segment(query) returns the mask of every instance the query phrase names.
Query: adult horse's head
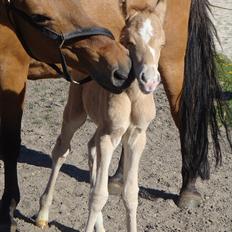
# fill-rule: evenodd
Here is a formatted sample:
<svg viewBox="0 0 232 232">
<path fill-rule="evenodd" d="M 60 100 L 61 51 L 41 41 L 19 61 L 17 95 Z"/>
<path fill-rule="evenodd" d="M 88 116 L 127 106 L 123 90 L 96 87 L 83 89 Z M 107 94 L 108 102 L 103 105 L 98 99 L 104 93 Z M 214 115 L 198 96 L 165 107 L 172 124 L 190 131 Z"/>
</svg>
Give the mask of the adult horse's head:
<svg viewBox="0 0 232 232">
<path fill-rule="evenodd" d="M 131 63 L 128 51 L 118 42 L 113 39 L 109 31 L 99 27 L 99 25 L 88 18 L 83 12 L 77 1 L 72 0 L 68 1 L 62 0 L 58 1 L 54 0 L 44 0 L 40 1 L 34 0 L 11 0 L 8 12 L 13 26 L 24 47 L 30 55 L 39 60 L 48 63 L 62 63 L 62 56 L 69 66 L 89 75 L 101 85 L 110 91 L 117 93 L 129 86 L 128 75 L 131 68 Z"/>
<path fill-rule="evenodd" d="M 141 90 L 145 93 L 149 93 L 154 91 L 161 81 L 160 74 L 158 70 L 158 64 L 160 56 L 161 49 L 165 42 L 165 36 L 163 27 L 163 23 L 165 18 L 166 12 L 166 8 L 167 4 L 166 0 L 159 0 L 156 6 L 153 8 L 140 11 L 135 10 L 131 12 L 131 16 L 128 18 L 127 27 L 124 33 L 125 35 L 125 41 L 126 45 L 129 49 L 131 58 L 133 63 L 133 68 L 134 74 L 138 81 Z"/>
</svg>

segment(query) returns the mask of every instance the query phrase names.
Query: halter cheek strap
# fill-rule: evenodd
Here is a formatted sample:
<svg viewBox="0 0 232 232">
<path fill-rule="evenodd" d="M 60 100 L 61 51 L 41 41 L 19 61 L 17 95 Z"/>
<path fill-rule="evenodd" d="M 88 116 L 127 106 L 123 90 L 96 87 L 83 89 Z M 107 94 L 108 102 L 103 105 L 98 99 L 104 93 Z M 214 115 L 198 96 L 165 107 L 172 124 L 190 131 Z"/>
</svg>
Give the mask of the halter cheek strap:
<svg viewBox="0 0 232 232">
<path fill-rule="evenodd" d="M 80 28 L 72 32 L 64 34 L 55 32 L 49 28 L 43 26 L 38 24 L 28 15 L 23 11 L 15 7 L 12 2 L 9 0 L 6 4 L 7 11 L 9 19 L 14 28 L 15 31 L 24 48 L 28 54 L 30 56 L 36 60 L 41 61 L 35 57 L 29 46 L 28 46 L 20 28 L 19 24 L 15 18 L 15 15 L 19 16 L 33 27 L 39 31 L 46 37 L 58 43 L 59 45 L 58 49 L 59 49 L 60 58 L 61 62 L 62 70 L 55 64 L 47 63 L 50 67 L 54 69 L 59 75 L 63 77 L 68 81 L 77 84 L 83 84 L 93 79 L 90 76 L 83 80 L 77 81 L 74 80 L 68 70 L 67 63 L 64 55 L 61 50 L 64 45 L 68 45 L 73 43 L 87 38 L 93 36 L 99 35 L 103 35 L 108 37 L 114 39 L 113 35 L 108 29 L 100 27 Z"/>
</svg>

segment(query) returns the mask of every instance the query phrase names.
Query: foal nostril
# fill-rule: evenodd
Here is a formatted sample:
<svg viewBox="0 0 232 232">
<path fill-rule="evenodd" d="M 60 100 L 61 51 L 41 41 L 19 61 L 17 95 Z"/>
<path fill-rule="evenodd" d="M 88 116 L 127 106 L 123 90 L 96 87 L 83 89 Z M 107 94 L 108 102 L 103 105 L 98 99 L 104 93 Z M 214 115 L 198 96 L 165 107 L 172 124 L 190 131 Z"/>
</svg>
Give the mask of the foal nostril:
<svg viewBox="0 0 232 232">
<path fill-rule="evenodd" d="M 147 80 L 145 74 L 146 73 L 142 73 L 140 76 L 141 81 L 145 83 L 147 82 Z"/>
<path fill-rule="evenodd" d="M 157 81 L 160 82 L 161 82 L 161 76 L 159 72 L 157 76 Z"/>
<path fill-rule="evenodd" d="M 114 73 L 114 77 L 118 80 L 126 80 L 127 78 L 128 77 L 124 74 L 120 73 L 119 69 L 118 71 L 117 69 Z"/>
</svg>

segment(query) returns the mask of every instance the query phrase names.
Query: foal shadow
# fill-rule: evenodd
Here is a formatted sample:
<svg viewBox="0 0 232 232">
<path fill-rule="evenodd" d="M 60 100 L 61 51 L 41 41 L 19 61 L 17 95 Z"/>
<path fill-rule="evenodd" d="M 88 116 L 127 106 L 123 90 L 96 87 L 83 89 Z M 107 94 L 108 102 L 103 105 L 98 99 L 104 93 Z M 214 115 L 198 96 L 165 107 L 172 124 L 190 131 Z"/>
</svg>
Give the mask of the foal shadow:
<svg viewBox="0 0 232 232">
<path fill-rule="evenodd" d="M 40 167 L 51 168 L 52 164 L 52 160 L 51 159 L 48 155 L 43 153 L 44 152 L 37 151 L 30 149 L 25 146 L 21 146 L 21 150 L 20 157 L 18 162 L 20 163 L 24 163 L 35 166 Z M 75 178 L 78 182 L 82 182 L 89 183 L 89 179 L 90 179 L 89 175 L 89 171 L 81 169 L 73 165 L 67 164 L 63 164 L 60 171 L 66 174 L 72 178 Z"/>
<path fill-rule="evenodd" d="M 142 187 L 140 185 L 139 191 L 139 195 L 141 198 L 153 201 L 155 201 L 159 199 L 168 200 L 172 200 L 177 206 L 179 196 L 176 194 L 168 193 L 163 190 L 159 190 L 153 189 Z"/>
<path fill-rule="evenodd" d="M 74 230 L 74 229 L 61 224 L 59 222 L 55 221 L 51 221 L 50 223 L 49 221 L 49 227 L 53 226 L 57 228 L 59 231 L 64 232 L 81 232 L 78 230 Z M 35 217 L 31 218 L 29 218 L 24 215 L 18 210 L 16 210 L 15 215 L 15 217 L 25 222 L 30 224 L 34 224 L 35 226 Z"/>
</svg>

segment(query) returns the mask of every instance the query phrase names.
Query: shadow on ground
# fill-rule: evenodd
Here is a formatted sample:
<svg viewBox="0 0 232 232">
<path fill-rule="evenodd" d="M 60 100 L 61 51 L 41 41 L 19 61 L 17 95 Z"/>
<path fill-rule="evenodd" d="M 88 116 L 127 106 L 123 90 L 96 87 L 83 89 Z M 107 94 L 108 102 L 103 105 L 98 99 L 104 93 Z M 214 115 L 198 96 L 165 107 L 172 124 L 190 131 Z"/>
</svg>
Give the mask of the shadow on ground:
<svg viewBox="0 0 232 232">
<path fill-rule="evenodd" d="M 50 156 L 42 152 L 30 149 L 25 146 L 21 146 L 21 154 L 20 156 L 19 163 L 24 163 L 35 166 L 39 167 L 50 168 L 52 163 Z M 153 201 L 159 200 L 157 199 L 172 200 L 176 205 L 178 201 L 178 195 L 176 194 L 168 193 L 162 190 L 153 189 L 142 187 L 140 185 L 139 195 L 141 198 Z M 86 170 L 81 169 L 73 165 L 68 164 L 64 164 L 61 169 L 61 172 L 71 177 L 76 179 L 79 182 L 84 182 L 88 183 L 89 181 L 89 172 Z M 60 223 L 56 221 L 53 221 L 49 223 L 49 227 L 53 226 L 57 228 L 59 231 L 66 232 L 80 232 L 77 230 L 75 230 Z M 34 220 L 33 218 L 29 218 L 22 214 L 20 211 L 16 210 L 15 216 L 19 219 L 24 221 L 30 224 L 35 224 Z"/>
<path fill-rule="evenodd" d="M 19 163 L 24 163 L 35 166 L 40 167 L 51 168 L 52 162 L 50 156 L 44 153 L 30 149 L 25 146 L 21 146 L 21 152 L 19 160 Z M 89 183 L 89 171 L 81 169 L 73 165 L 67 164 L 63 164 L 63 165 L 60 171 L 69 176 L 76 179 L 79 182 L 84 182 Z"/>
<path fill-rule="evenodd" d="M 157 199 L 171 200 L 176 204 L 177 204 L 179 195 L 176 194 L 168 193 L 162 190 L 151 189 L 149 188 L 141 187 L 140 185 L 139 191 L 139 195 L 141 198 L 153 201 L 159 200 Z"/>
<path fill-rule="evenodd" d="M 65 232 L 81 232 L 78 230 L 74 230 L 74 229 L 61 224 L 56 221 L 52 221 L 49 223 L 49 227 L 53 226 L 57 228 L 58 229 L 60 230 L 58 231 Z M 31 218 L 29 218 L 24 215 L 18 210 L 16 210 L 15 215 L 15 217 L 21 220 L 22 220 L 27 223 L 31 224 L 35 224 L 35 217 Z"/>
</svg>

